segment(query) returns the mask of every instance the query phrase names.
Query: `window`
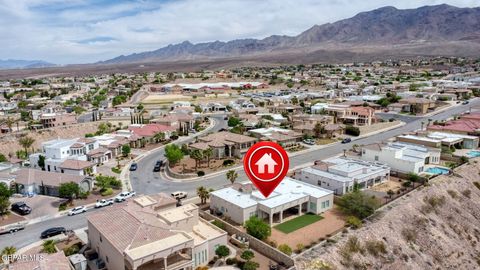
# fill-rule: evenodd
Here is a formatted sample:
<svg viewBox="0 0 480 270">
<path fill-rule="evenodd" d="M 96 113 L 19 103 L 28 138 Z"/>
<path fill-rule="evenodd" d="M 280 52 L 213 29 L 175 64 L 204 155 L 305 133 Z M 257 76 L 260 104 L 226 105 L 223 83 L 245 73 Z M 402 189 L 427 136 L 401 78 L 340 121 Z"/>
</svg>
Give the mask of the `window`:
<svg viewBox="0 0 480 270">
<path fill-rule="evenodd" d="M 379 159 L 379 157 L 377 156 L 375 156 L 375 161 L 378 161 Z"/>
<path fill-rule="evenodd" d="M 323 202 L 322 201 L 321 206 L 322 209 L 325 208 L 325 202 Z"/>
<path fill-rule="evenodd" d="M 328 207 L 329 207 L 329 200 L 325 201 L 325 206 Z"/>
<path fill-rule="evenodd" d="M 318 185 L 321 186 L 322 184 L 322 183 L 319 179 L 318 181 Z"/>
</svg>

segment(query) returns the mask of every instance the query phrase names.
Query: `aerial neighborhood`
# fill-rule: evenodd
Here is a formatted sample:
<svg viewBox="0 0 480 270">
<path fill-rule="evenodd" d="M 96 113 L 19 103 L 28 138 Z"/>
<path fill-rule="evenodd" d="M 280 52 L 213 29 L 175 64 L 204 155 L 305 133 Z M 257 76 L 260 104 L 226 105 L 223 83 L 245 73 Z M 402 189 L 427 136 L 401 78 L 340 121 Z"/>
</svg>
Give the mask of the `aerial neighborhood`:
<svg viewBox="0 0 480 270">
<path fill-rule="evenodd" d="M 358 230 L 379 209 L 426 188 L 437 179 L 452 177 L 476 163 L 480 153 L 480 63 L 466 58 L 437 57 L 412 60 L 394 60 L 331 65 L 297 65 L 269 68 L 252 67 L 183 73 L 179 72 L 122 73 L 65 77 L 59 76 L 19 80 L 13 79 L 0 81 L 1 138 L 0 151 L 1 214 L 0 227 L 3 254 L 43 254 L 43 261 L 4 260 L 7 269 L 42 269 L 54 261 L 57 269 L 205 269 L 226 265 L 243 269 L 288 269 L 306 261 L 308 252 Z M 245 154 L 257 142 L 274 141 L 287 151 L 290 161 L 289 174 L 267 198 L 246 178 L 242 165 Z M 265 154 L 256 164 L 261 172 L 272 173 L 277 162 Z M 26 233 L 41 224 L 41 235 L 25 238 Z M 382 241 L 372 242 L 383 253 L 387 252 Z M 42 226 L 47 221 L 56 226 Z"/>
</svg>

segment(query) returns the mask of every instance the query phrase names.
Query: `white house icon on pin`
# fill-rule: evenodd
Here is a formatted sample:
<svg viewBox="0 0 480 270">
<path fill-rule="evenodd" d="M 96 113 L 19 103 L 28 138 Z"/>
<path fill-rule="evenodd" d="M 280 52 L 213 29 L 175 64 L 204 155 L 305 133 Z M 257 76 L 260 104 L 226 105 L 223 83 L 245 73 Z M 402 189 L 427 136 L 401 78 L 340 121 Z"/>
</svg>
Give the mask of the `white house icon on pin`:
<svg viewBox="0 0 480 270">
<path fill-rule="evenodd" d="M 269 154 L 264 154 L 255 164 L 258 168 L 258 173 L 262 174 L 265 173 L 265 166 L 269 167 L 268 168 L 268 173 L 274 173 L 274 168 L 277 164 L 278 165 L 274 160 L 271 155 L 271 153 Z"/>
</svg>

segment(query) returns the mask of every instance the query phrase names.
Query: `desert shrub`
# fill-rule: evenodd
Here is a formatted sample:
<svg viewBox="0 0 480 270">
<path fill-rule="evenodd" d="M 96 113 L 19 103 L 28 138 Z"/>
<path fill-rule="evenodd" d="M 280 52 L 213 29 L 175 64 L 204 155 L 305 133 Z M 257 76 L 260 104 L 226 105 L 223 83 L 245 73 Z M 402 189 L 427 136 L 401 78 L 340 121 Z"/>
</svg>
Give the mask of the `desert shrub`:
<svg viewBox="0 0 480 270">
<path fill-rule="evenodd" d="M 296 245 L 296 251 L 294 252 L 298 253 L 301 253 L 305 248 L 306 247 L 302 244 L 300 243 Z"/>
<path fill-rule="evenodd" d="M 282 252 L 287 255 L 291 255 L 292 254 L 292 250 L 291 247 L 286 244 L 282 244 L 278 246 L 278 249 Z"/>
<path fill-rule="evenodd" d="M 469 189 L 465 189 L 467 190 L 462 191 L 462 193 L 465 197 L 470 198 L 471 198 L 471 190 Z"/>
<path fill-rule="evenodd" d="M 473 182 L 473 183 L 475 186 L 476 187 L 479 189 L 480 189 L 480 182 Z"/>
<path fill-rule="evenodd" d="M 351 225 L 353 227 L 351 228 L 357 229 L 361 227 L 362 225 L 362 221 L 358 218 L 354 216 L 348 216 L 346 220 L 347 224 Z"/>
<path fill-rule="evenodd" d="M 103 191 L 101 193 L 102 196 L 109 196 L 113 194 L 113 190 L 112 188 L 108 188 Z"/>
<path fill-rule="evenodd" d="M 197 175 L 200 177 L 205 175 L 205 172 L 203 171 L 199 171 L 198 170 Z"/>
<path fill-rule="evenodd" d="M 443 205 L 444 205 L 445 201 L 445 197 L 443 196 L 430 196 L 432 197 L 425 196 L 423 200 L 425 203 L 425 204 L 422 208 L 423 211 L 427 213 L 429 213 L 434 210 Z"/>
<path fill-rule="evenodd" d="M 383 254 L 387 253 L 385 243 L 382 241 L 368 240 L 370 241 L 366 241 L 365 246 L 366 250 L 372 255 L 376 257 L 381 254 Z"/>
<path fill-rule="evenodd" d="M 64 249 L 64 252 L 66 256 L 70 256 L 74 254 L 78 253 L 79 249 L 78 245 L 72 245 L 71 247 Z"/>
<path fill-rule="evenodd" d="M 65 203 L 63 203 L 59 205 L 58 210 L 61 211 L 65 211 L 67 208 L 67 204 Z"/>
<path fill-rule="evenodd" d="M 230 166 L 234 164 L 235 163 L 234 160 L 228 159 L 223 161 L 223 166 Z"/>
<path fill-rule="evenodd" d="M 447 192 L 451 197 L 455 199 L 456 198 L 458 197 L 458 193 L 454 190 L 447 190 Z"/>
<path fill-rule="evenodd" d="M 350 236 L 345 244 L 345 248 L 350 251 L 350 252 L 355 253 L 359 252 L 363 254 L 365 250 L 364 249 L 361 244 L 360 240 L 355 236 Z"/>
<path fill-rule="evenodd" d="M 404 228 L 401 232 L 402 235 L 407 242 L 415 242 L 417 238 L 418 235 L 416 230 L 414 229 Z"/>
<path fill-rule="evenodd" d="M 121 173 L 121 169 L 120 169 L 116 167 L 112 167 L 111 170 L 113 172 L 117 174 L 120 174 Z"/>
</svg>

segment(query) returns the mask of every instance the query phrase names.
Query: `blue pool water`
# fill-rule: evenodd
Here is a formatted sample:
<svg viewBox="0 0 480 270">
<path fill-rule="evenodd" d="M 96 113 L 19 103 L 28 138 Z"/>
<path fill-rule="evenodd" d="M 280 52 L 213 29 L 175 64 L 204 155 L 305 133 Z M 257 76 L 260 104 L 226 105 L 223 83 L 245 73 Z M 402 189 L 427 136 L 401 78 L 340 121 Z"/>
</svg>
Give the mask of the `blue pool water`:
<svg viewBox="0 0 480 270">
<path fill-rule="evenodd" d="M 468 157 L 473 157 L 471 158 L 480 157 L 480 151 L 471 151 L 467 153 Z"/>
<path fill-rule="evenodd" d="M 448 174 L 449 172 L 449 170 L 444 168 L 436 167 L 431 167 L 426 170 L 426 172 L 431 173 L 436 175 L 443 174 Z"/>
</svg>

